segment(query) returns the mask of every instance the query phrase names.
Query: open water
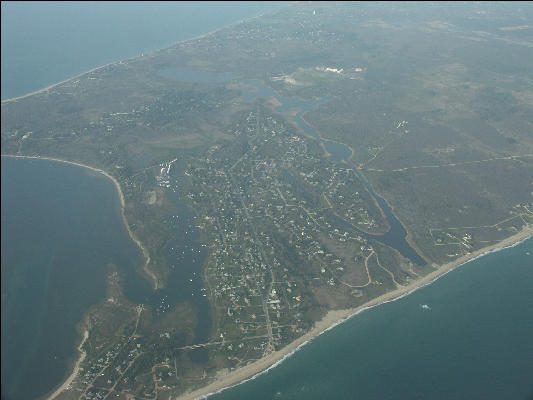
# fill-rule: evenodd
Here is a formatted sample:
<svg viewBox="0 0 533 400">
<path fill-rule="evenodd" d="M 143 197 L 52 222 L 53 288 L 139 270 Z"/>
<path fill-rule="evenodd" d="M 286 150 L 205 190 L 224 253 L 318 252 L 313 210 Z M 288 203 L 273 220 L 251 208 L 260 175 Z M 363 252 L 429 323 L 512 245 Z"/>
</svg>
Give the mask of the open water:
<svg viewBox="0 0 533 400">
<path fill-rule="evenodd" d="M 254 379 L 210 397 L 214 400 L 272 399 L 279 400 L 346 399 L 379 400 L 450 400 L 503 400 L 533 400 L 533 238 L 517 246 L 483 256 L 456 269 L 432 283 L 401 299 L 369 309 L 316 338 L 278 366 Z"/>
<path fill-rule="evenodd" d="M 149 285 L 135 271 L 142 261 L 138 248 L 129 238 L 122 223 L 118 198 L 112 183 L 106 177 L 75 166 L 42 160 L 2 159 L 2 332 L 1 378 L 3 399 L 34 399 L 47 393 L 66 376 L 79 338 L 76 326 L 89 308 L 104 296 L 107 265 L 113 263 L 124 273 L 126 294 L 133 301 L 153 306 L 156 314 L 162 314 L 179 301 L 193 299 L 198 312 L 203 315 L 196 331 L 197 341 L 205 342 L 210 328 L 207 302 L 201 291 L 200 270 L 204 256 L 194 228 L 193 219 L 176 197 L 177 215 L 169 224 L 178 239 L 164 248 L 175 272 L 171 277 L 172 290 L 151 291 Z M 104 64 L 135 56 L 221 28 L 285 4 L 272 2 L 128 2 L 1 2 L 1 98 L 5 99 L 26 94 Z M 200 359 L 206 355 L 197 351 L 196 357 Z"/>
<path fill-rule="evenodd" d="M 1 340 L 1 373 L 3 394 L 10 399 L 33 399 L 45 393 L 64 378 L 69 361 L 76 355 L 75 348 L 80 339 L 76 327 L 85 312 L 105 295 L 105 280 L 109 264 L 113 264 L 128 276 L 135 277 L 135 270 L 142 262 L 142 256 L 137 246 L 129 238 L 120 215 L 120 204 L 114 184 L 107 177 L 85 168 L 45 160 L 1 158 Z"/>
<path fill-rule="evenodd" d="M 215 1 L 198 2 L 190 1 L 176 2 L 156 1 L 122 2 L 118 1 L 98 2 L 93 1 L 73 2 L 18 2 L 1 2 L 1 98 L 5 99 L 25 94 L 66 79 L 98 66 L 136 56 L 157 49 L 167 47 L 183 40 L 198 36 L 287 4 L 287 2 L 246 2 L 231 1 L 222 3 Z"/>
<path fill-rule="evenodd" d="M 317 338 L 279 366 L 253 380 L 217 395 L 216 399 L 320 399 L 324 398 L 359 399 L 533 399 L 533 239 L 518 246 L 480 258 L 450 273 L 436 282 L 402 299 L 367 311 Z M 106 178 L 82 168 L 40 160 L 19 160 L 2 158 L 2 396 L 11 399 L 32 399 L 47 392 L 63 378 L 78 338 L 75 328 L 85 311 L 104 295 L 106 266 L 112 262 L 122 271 L 129 271 L 126 290 L 135 301 L 157 304 L 181 301 L 184 294 L 153 294 L 134 271 L 142 257 L 122 226 L 118 199 L 112 183 Z M 137 55 L 210 31 L 266 10 L 271 4 L 241 6 L 235 3 L 225 6 L 187 3 L 180 9 L 169 3 L 152 5 L 141 3 L 129 8 L 113 3 L 98 6 L 93 3 L 17 3 L 2 2 L 2 99 L 25 94 L 102 64 Z M 175 254 L 190 249 L 188 268 L 175 275 L 176 283 L 196 273 L 203 251 L 188 245 L 196 240 L 194 232 L 187 230 L 194 222 L 183 208 L 178 215 L 184 222 L 171 221 L 182 241 L 169 244 L 166 250 Z M 195 277 L 188 294 L 197 294 L 201 284 Z M 209 326 L 206 322 L 197 333 L 198 338 L 206 335 Z M 199 300 L 197 307 L 201 310 L 206 306 Z M 326 143 L 330 151 L 336 144 Z M 331 153 L 342 154 L 343 149 Z"/>
</svg>

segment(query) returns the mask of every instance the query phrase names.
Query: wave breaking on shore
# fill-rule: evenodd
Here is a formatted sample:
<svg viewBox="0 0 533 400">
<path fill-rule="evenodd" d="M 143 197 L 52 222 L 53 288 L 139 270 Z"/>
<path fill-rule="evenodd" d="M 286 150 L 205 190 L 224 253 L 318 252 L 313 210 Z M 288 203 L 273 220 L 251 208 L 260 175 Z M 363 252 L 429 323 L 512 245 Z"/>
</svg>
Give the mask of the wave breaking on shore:
<svg viewBox="0 0 533 400">
<path fill-rule="evenodd" d="M 443 265 L 434 271 L 405 287 L 401 287 L 369 301 L 366 305 L 362 305 L 352 310 L 342 310 L 330 311 L 322 320 L 317 322 L 314 328 L 300 339 L 304 339 L 301 343 L 293 342 L 295 347 L 290 344 L 286 347 L 288 351 L 267 367 L 255 373 L 246 374 L 247 366 L 242 367 L 243 379 L 233 382 L 228 382 L 227 386 L 217 388 L 204 394 L 200 394 L 201 389 L 182 395 L 177 399 L 188 400 L 193 399 L 203 400 L 227 390 L 253 380 L 270 371 L 280 365 L 313 340 L 363 312 L 385 304 L 397 301 L 435 282 L 439 279 L 458 268 L 489 254 L 496 253 L 519 245 L 533 237 L 533 227 L 525 226 L 523 230 L 512 236 L 499 242 L 492 246 L 488 246 L 477 251 L 470 255 L 461 257 L 457 260 Z M 231 374 L 220 378 L 219 385 L 224 385 L 223 380 Z M 218 385 L 216 380 L 206 387 Z M 275 352 L 271 356 L 279 352 L 283 352 L 283 349 Z M 264 360 L 266 366 L 269 355 Z"/>
</svg>

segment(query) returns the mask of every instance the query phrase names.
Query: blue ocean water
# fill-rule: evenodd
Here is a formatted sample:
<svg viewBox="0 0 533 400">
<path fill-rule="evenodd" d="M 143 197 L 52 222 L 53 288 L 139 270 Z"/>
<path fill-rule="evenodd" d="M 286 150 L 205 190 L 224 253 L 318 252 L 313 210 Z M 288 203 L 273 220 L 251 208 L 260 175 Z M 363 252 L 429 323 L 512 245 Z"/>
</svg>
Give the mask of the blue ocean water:
<svg viewBox="0 0 533 400">
<path fill-rule="evenodd" d="M 529 240 L 520 246 L 481 258 L 449 274 L 433 284 L 403 299 L 368 311 L 321 336 L 278 367 L 256 379 L 213 397 L 227 399 L 331 399 L 533 399 L 533 289 L 533 241 Z M 38 160 L 2 160 L 2 389 L 16 399 L 34 398 L 47 391 L 62 378 L 77 339 L 75 328 L 85 309 L 103 295 L 106 264 L 111 261 L 127 269 L 137 264 L 138 251 L 122 229 L 116 195 L 110 182 L 75 167 L 50 163 L 33 170 Z M 127 8 L 119 4 L 2 2 L 2 59 L 2 99 L 25 94 L 102 64 L 137 55 L 220 27 L 263 11 L 269 4 L 241 6 L 235 2 L 226 6 L 185 3 L 185 8 L 178 9 L 175 4 L 159 3 L 154 6 L 142 2 Z M 104 217 L 111 222 L 110 243 L 101 243 L 89 232 L 99 231 L 98 219 L 89 218 L 94 199 L 111 212 Z M 81 294 L 70 310 L 59 300 L 68 294 Z M 75 287 L 79 275 L 87 272 L 87 286 Z M 19 330 L 20 336 L 6 335 L 7 330 Z M 10 260 L 16 260 L 17 267 L 8 272 Z M 12 184 L 25 194 L 16 196 Z M 6 162 L 15 164 L 15 168 L 4 168 Z M 17 296 L 23 296 L 23 302 L 12 301 Z M 429 304 L 430 310 L 420 308 L 421 304 Z M 29 375 L 32 385 L 23 384 Z"/>
<path fill-rule="evenodd" d="M 50 390 L 65 377 L 70 360 L 76 355 L 75 347 L 80 338 L 76 327 L 88 309 L 105 295 L 105 280 L 109 264 L 113 264 L 122 272 L 132 276 L 143 260 L 139 249 L 129 238 L 120 215 L 120 204 L 114 184 L 103 175 L 84 168 L 46 160 L 2 158 L 1 163 L 1 373 L 3 395 L 10 399 L 34 399 Z"/>
<path fill-rule="evenodd" d="M 533 399 L 533 238 L 517 246 L 487 255 L 464 265 L 404 298 L 365 311 L 318 337 L 275 368 L 249 381 L 210 397 L 214 400 L 274 399 L 279 400 L 341 399 L 386 400 L 422 399 L 441 400 L 455 399 L 474 400 L 529 400 Z"/>
<path fill-rule="evenodd" d="M 169 46 L 177 42 L 203 34 L 282 6 L 289 2 L 215 2 L 167 2 L 163 1 L 117 2 L 17 2 L 1 2 L 1 98 L 5 99 L 22 95 L 63 80 L 104 64 L 140 55 L 141 53 Z"/>
<path fill-rule="evenodd" d="M 149 286 L 133 272 L 140 262 L 140 252 L 124 230 L 115 189 L 107 178 L 78 167 L 41 160 L 2 159 L 2 354 L 1 361 L 2 399 L 33 399 L 43 395 L 60 382 L 68 372 L 69 361 L 76 356 L 75 346 L 79 338 L 76 327 L 89 307 L 101 299 L 105 292 L 105 276 L 108 264 L 113 263 L 123 272 L 127 270 L 126 291 L 134 301 L 139 299 L 148 304 L 165 293 L 150 294 Z M 1 98 L 5 99 L 26 94 L 104 64 L 131 57 L 173 44 L 285 5 L 285 2 L 1 2 Z"/>
</svg>

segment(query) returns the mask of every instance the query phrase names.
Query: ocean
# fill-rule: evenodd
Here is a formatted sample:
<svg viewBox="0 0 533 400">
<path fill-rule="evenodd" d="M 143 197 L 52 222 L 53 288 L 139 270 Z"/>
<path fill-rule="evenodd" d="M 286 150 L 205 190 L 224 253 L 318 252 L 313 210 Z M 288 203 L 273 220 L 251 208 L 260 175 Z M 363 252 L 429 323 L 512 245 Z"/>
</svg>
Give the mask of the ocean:
<svg viewBox="0 0 533 400">
<path fill-rule="evenodd" d="M 249 381 L 209 398 L 215 400 L 273 399 L 280 400 L 339 399 L 389 400 L 422 399 L 440 400 L 457 399 L 532 400 L 533 393 L 533 237 L 517 246 L 483 256 L 452 271 L 434 282 L 401 299 L 366 310 L 314 339 L 275 368 Z"/>
<path fill-rule="evenodd" d="M 132 301 L 148 304 L 177 303 L 192 290 L 199 292 L 203 284 L 197 278 L 187 291 L 165 290 L 152 293 L 148 284 L 135 270 L 143 262 L 139 250 L 129 238 L 121 220 L 119 200 L 112 182 L 102 175 L 80 167 L 44 160 L 2 159 L 1 255 L 2 287 L 2 348 L 1 365 L 2 399 L 35 399 L 52 390 L 68 373 L 69 366 L 77 355 L 75 348 L 81 337 L 75 328 L 90 307 L 102 299 L 105 293 L 105 278 L 110 262 L 126 275 L 125 292 Z M 5 99 L 26 94 L 71 77 L 98 66 L 136 56 L 206 33 L 282 6 L 287 2 L 105 2 L 1 2 L 1 98 Z M 180 222 L 171 224 L 180 243 L 170 243 L 166 252 L 183 248 L 196 253 L 183 255 L 181 262 L 188 265 L 172 276 L 173 287 L 198 275 L 202 260 L 195 232 L 191 229 L 192 217 L 176 198 Z M 207 316 L 200 321 L 196 334 L 199 339 L 207 337 L 210 325 Z M 199 312 L 209 310 L 205 300 L 196 303 Z"/>
<path fill-rule="evenodd" d="M 77 357 L 75 347 L 81 338 L 76 327 L 91 306 L 103 298 L 106 289 L 105 280 L 109 264 L 114 264 L 120 271 L 132 276 L 139 275 L 135 269 L 142 264 L 142 256 L 136 244 L 131 241 L 122 222 L 119 199 L 114 184 L 105 176 L 85 168 L 45 160 L 1 158 L 1 348 L 1 373 L 3 394 L 10 399 L 34 399 L 50 390 L 64 378 L 73 357 Z"/>
<path fill-rule="evenodd" d="M 133 2 L 84 2 L 17 2 L 1 2 L 1 100 L 18 96 L 37 90 L 79 74 L 97 66 L 137 56 L 217 29 L 282 6 L 289 2 L 244 2 L 232 1 L 223 3 L 214 1 L 202 2 L 187 1 L 181 2 L 147 1 Z"/>
<path fill-rule="evenodd" d="M 533 242 L 532 238 L 518 246 L 485 256 L 457 269 L 433 283 L 400 300 L 368 310 L 318 337 L 275 368 L 252 380 L 216 395 L 212 399 L 524 399 L 533 400 Z M 140 252 L 128 236 L 121 221 L 119 201 L 112 183 L 104 176 L 79 167 L 49 161 L 2 158 L 2 254 L 2 394 L 11 399 L 34 399 L 50 391 L 68 372 L 79 336 L 75 328 L 88 308 L 104 296 L 107 265 L 112 262 L 122 271 L 130 272 L 127 291 L 136 301 L 149 295 L 149 289 L 135 271 L 141 260 Z M 233 2 L 225 5 L 185 2 L 179 10 L 175 4 L 142 2 L 126 7 L 122 3 L 1 3 L 1 37 L 2 99 L 25 94 L 103 64 L 134 56 L 202 34 L 281 5 L 269 3 L 243 5 Z M 171 244 L 174 249 L 193 239 L 178 235 L 182 242 Z M 198 335 L 205 335 L 209 326 L 204 325 Z"/>
</svg>

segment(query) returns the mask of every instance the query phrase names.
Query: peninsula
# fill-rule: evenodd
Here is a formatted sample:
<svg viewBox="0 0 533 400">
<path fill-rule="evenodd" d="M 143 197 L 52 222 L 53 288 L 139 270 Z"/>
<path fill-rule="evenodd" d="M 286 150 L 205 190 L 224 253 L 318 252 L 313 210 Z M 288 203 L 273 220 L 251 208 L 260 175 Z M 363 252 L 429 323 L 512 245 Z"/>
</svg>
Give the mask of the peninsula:
<svg viewBox="0 0 533 400">
<path fill-rule="evenodd" d="M 359 311 L 406 294 L 487 251 L 507 246 L 533 235 L 533 81 L 533 29 L 525 29 L 523 18 L 533 18 L 533 5 L 524 3 L 519 9 L 496 3 L 475 3 L 450 7 L 444 4 L 340 3 L 297 4 L 140 57 L 107 65 L 26 96 L 1 102 L 1 156 L 52 158 L 92 168 L 114 180 L 122 203 L 123 220 L 131 237 L 142 249 L 146 263 L 137 269 L 152 283 L 155 292 L 173 288 L 173 277 L 185 266 L 184 252 L 167 245 L 179 239 L 173 227 L 184 209 L 192 215 L 189 227 L 201 250 L 191 250 L 201 261 L 198 291 L 192 278 L 187 300 L 165 305 L 132 303 L 122 283 L 120 271 L 110 270 L 108 294 L 83 320 L 80 358 L 68 380 L 50 395 L 49 399 L 192 399 L 219 390 L 263 371 L 329 327 Z"/>
</svg>

